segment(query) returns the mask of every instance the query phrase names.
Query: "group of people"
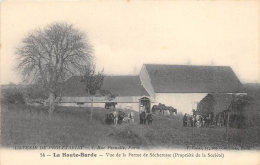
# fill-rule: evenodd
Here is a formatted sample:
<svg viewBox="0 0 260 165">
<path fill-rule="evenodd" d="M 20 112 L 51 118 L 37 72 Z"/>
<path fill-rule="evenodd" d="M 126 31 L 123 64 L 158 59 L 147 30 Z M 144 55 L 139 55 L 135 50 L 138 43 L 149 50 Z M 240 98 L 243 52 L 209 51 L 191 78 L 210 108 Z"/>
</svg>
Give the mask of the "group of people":
<svg viewBox="0 0 260 165">
<path fill-rule="evenodd" d="M 201 121 L 200 118 L 195 115 L 188 116 L 190 115 L 185 114 L 183 118 L 183 126 L 186 127 L 192 127 L 196 126 L 197 127 L 201 127 L 201 125 L 203 125 L 204 120 L 202 119 Z"/>
<path fill-rule="evenodd" d="M 152 124 L 153 118 L 152 112 L 151 114 L 150 112 L 150 108 L 148 106 L 142 105 L 141 106 L 140 111 L 141 113 L 139 114 L 140 120 L 140 124 L 146 124 L 146 121 L 148 124 Z"/>
<path fill-rule="evenodd" d="M 153 120 L 153 116 L 152 113 L 148 113 L 144 111 L 142 111 L 139 116 L 140 118 L 140 124 L 146 124 L 146 121 L 148 124 L 152 124 Z"/>
<path fill-rule="evenodd" d="M 210 112 L 212 113 L 208 113 L 207 116 L 204 117 L 201 115 L 194 114 L 190 116 L 190 115 L 185 114 L 183 117 L 183 126 L 186 127 L 210 127 L 213 123 L 214 113 Z"/>
<path fill-rule="evenodd" d="M 195 121 L 195 115 L 190 116 L 185 113 L 185 115 L 183 117 L 183 126 L 186 127 L 192 126 L 193 128 L 193 124 Z"/>
</svg>

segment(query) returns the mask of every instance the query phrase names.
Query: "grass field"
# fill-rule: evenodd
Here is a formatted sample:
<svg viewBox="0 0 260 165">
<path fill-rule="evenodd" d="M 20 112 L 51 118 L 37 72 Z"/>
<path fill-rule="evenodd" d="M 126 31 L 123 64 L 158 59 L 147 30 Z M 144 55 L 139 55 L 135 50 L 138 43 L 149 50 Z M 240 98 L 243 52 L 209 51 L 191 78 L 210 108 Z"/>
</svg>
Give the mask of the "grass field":
<svg viewBox="0 0 260 165">
<path fill-rule="evenodd" d="M 90 112 L 90 108 L 62 107 L 58 107 L 52 118 L 48 118 L 47 107 L 32 107 L 24 105 L 10 105 L 8 106 L 2 106 L 1 113 L 1 142 L 3 147 L 11 147 L 25 145 L 42 145 L 83 146 L 90 149 L 93 146 L 126 146 L 139 147 L 143 149 L 162 148 L 176 149 L 175 148 L 187 149 L 187 147 L 216 147 L 220 149 L 232 149 L 237 148 L 246 149 L 260 149 L 260 132 L 259 127 L 250 127 L 246 129 L 238 129 L 230 128 L 228 134 L 228 139 L 226 139 L 226 129 L 223 127 L 201 128 L 195 128 L 193 133 L 192 127 L 182 127 L 182 116 L 172 116 L 154 115 L 154 120 L 152 125 L 139 125 L 139 119 L 138 112 L 135 112 L 135 123 L 124 123 L 121 125 L 106 125 L 104 121 L 107 113 L 111 111 L 101 108 L 94 108 L 93 119 L 91 123 L 89 122 Z"/>
</svg>

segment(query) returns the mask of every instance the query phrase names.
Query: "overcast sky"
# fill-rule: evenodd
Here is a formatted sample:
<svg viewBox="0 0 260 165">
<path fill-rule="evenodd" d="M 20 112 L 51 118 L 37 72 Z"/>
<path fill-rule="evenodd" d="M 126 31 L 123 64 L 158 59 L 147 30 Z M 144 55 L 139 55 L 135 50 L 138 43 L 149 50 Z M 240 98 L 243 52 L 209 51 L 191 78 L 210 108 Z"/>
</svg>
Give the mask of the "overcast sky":
<svg viewBox="0 0 260 165">
<path fill-rule="evenodd" d="M 121 1 L 107 2 L 102 1 L 94 2 L 14 2 L 1 2 L 1 84 L 6 84 L 11 82 L 16 83 L 20 83 L 20 77 L 12 70 L 15 65 L 14 49 L 29 32 L 37 28 L 43 28 L 47 25 L 54 22 L 65 21 L 69 23 L 74 24 L 76 28 L 85 31 L 95 50 L 96 63 L 98 69 L 104 68 L 106 74 L 138 74 L 143 63 L 204 65 L 231 66 L 234 71 L 242 83 L 255 82 L 259 82 L 260 77 L 259 40 L 259 1 L 253 1 L 187 1 L 183 2 L 173 1 L 152 1 L 146 2 L 142 1 L 134 2 Z"/>
</svg>

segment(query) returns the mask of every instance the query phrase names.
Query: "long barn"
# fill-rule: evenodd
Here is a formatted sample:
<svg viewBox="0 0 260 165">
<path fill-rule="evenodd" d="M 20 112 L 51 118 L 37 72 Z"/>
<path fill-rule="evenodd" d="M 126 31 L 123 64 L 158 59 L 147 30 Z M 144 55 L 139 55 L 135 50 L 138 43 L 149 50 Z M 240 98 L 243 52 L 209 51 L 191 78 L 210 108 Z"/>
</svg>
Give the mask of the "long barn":
<svg viewBox="0 0 260 165">
<path fill-rule="evenodd" d="M 187 113 L 191 113 L 192 109 L 196 109 L 197 105 L 208 93 L 234 94 L 245 94 L 243 86 L 233 71 L 229 66 L 206 66 L 184 65 L 172 65 L 150 64 L 144 64 L 140 72 L 140 78 L 143 85 L 151 97 L 151 98 L 155 100 L 155 104 L 161 103 L 167 105 L 177 108 L 178 112 Z"/>
<path fill-rule="evenodd" d="M 134 110 L 139 111 L 142 105 L 149 106 L 151 107 L 160 103 L 168 106 L 172 106 L 178 110 L 178 112 L 187 113 L 191 113 L 192 109 L 196 109 L 197 105 L 208 93 L 225 94 L 245 94 L 243 86 L 233 71 L 229 66 L 205 66 L 183 65 L 172 65 L 150 64 L 144 64 L 141 69 L 139 76 L 106 76 L 103 84 L 102 89 L 107 90 L 114 94 L 119 95 L 114 99 L 109 101 L 104 97 L 96 97 L 94 100 L 94 106 L 100 107 L 104 107 L 106 102 L 117 102 L 116 108 L 132 107 Z M 66 83 L 66 89 L 63 93 L 59 105 L 64 106 L 90 106 L 90 99 L 84 89 L 84 85 L 81 81 L 81 76 L 72 76 Z"/>
<path fill-rule="evenodd" d="M 105 97 L 94 97 L 93 106 L 98 107 L 105 107 L 105 103 L 110 102 L 117 102 L 116 108 L 124 109 L 125 108 L 131 108 L 137 111 L 139 111 L 141 105 L 149 105 L 155 101 L 150 97 L 150 96 L 143 86 L 142 87 L 141 81 L 139 76 L 105 76 L 102 88 L 103 90 L 107 90 L 113 94 L 116 94 L 117 96 L 115 99 L 109 100 Z M 89 96 L 85 90 L 84 83 L 81 82 L 82 78 L 81 76 L 74 76 L 67 80 L 66 85 L 66 90 L 62 93 L 62 97 L 59 101 L 59 106 L 78 106 L 82 107 L 86 106 L 90 106 L 91 101 Z"/>
</svg>

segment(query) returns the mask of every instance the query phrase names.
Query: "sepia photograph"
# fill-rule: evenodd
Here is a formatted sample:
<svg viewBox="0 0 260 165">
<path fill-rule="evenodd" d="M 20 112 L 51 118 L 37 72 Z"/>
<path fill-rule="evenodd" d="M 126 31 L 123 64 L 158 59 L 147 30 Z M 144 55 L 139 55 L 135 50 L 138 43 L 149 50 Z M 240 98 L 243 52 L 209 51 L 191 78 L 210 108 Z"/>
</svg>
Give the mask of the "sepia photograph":
<svg viewBox="0 0 260 165">
<path fill-rule="evenodd" d="M 260 67 L 259 0 L 243 1 L 130 1 L 90 1 L 86 0 L 78 1 L 53 0 L 49 1 L 3 0 L 1 4 L 1 59 L 1 97 L 0 101 L 1 107 L 1 155 L 0 164 L 8 165 L 51 164 L 259 164 L 260 138 Z"/>
</svg>

